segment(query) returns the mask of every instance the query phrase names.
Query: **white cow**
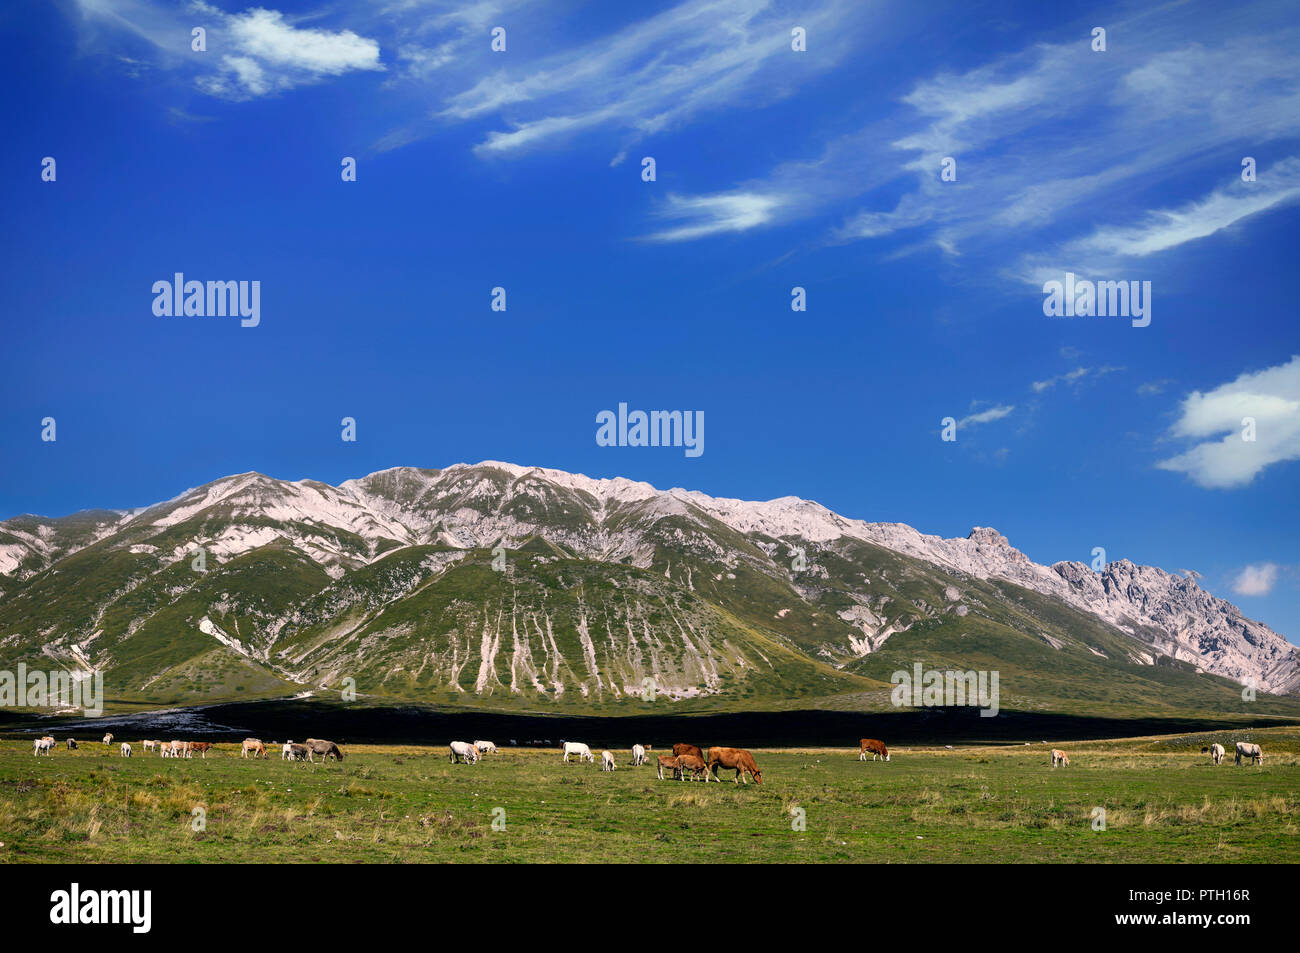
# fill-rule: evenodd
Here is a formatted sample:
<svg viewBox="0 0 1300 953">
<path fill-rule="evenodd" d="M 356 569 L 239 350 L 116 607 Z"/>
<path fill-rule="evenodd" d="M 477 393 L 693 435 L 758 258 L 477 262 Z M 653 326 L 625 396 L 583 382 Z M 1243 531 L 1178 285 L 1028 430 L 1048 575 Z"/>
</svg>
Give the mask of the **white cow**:
<svg viewBox="0 0 1300 953">
<path fill-rule="evenodd" d="M 562 741 L 564 755 L 563 760 L 566 764 L 569 760 L 570 755 L 576 755 L 580 762 L 585 760 L 594 763 L 594 757 L 588 745 L 581 743 L 577 743 Z"/>
<path fill-rule="evenodd" d="M 451 763 L 456 763 L 458 758 L 463 758 L 466 764 L 475 763 L 479 760 L 479 750 L 474 745 L 460 741 L 453 741 L 449 746 Z"/>
<path fill-rule="evenodd" d="M 160 741 L 157 746 L 157 749 L 162 758 L 169 758 L 173 756 L 172 742 Z"/>
<path fill-rule="evenodd" d="M 474 744 L 478 751 L 482 753 L 491 753 L 495 754 L 497 752 L 497 748 L 494 742 L 479 740 L 474 742 Z"/>
<path fill-rule="evenodd" d="M 156 750 L 158 744 L 157 740 L 142 740 L 142 746 L 144 751 Z"/>
<path fill-rule="evenodd" d="M 51 752 L 54 746 L 54 739 L 49 737 L 43 737 L 38 739 L 34 739 L 34 756 L 41 754 L 42 752 L 48 756 Z"/>
<path fill-rule="evenodd" d="M 1221 764 L 1225 755 L 1225 748 L 1216 742 L 1207 748 L 1202 748 L 1202 753 L 1209 753 L 1212 760 L 1213 764 L 1217 765 Z"/>
<path fill-rule="evenodd" d="M 632 747 L 633 765 L 638 766 L 645 764 L 648 759 L 645 747 L 639 744 L 636 744 Z"/>
<path fill-rule="evenodd" d="M 103 738 L 103 744 L 106 746 L 110 745 L 114 737 L 112 733 L 106 733 Z"/>
<path fill-rule="evenodd" d="M 615 771 L 615 759 L 613 753 L 608 750 L 602 750 L 602 771 Z"/>
<path fill-rule="evenodd" d="M 132 756 L 132 749 L 130 743 L 122 742 L 120 746 L 120 752 L 122 757 L 128 758 Z"/>
<path fill-rule="evenodd" d="M 292 760 L 292 747 L 293 743 L 290 739 L 282 746 L 282 760 Z"/>
<path fill-rule="evenodd" d="M 1240 766 L 1244 757 L 1250 758 L 1251 762 L 1262 766 L 1263 760 L 1262 750 L 1258 744 L 1242 742 L 1237 742 L 1235 746 L 1236 752 L 1236 765 Z"/>
<path fill-rule="evenodd" d="M 1068 767 L 1070 763 L 1068 756 L 1065 752 L 1059 749 L 1051 749 L 1052 768 L 1056 768 L 1058 765 Z"/>
</svg>

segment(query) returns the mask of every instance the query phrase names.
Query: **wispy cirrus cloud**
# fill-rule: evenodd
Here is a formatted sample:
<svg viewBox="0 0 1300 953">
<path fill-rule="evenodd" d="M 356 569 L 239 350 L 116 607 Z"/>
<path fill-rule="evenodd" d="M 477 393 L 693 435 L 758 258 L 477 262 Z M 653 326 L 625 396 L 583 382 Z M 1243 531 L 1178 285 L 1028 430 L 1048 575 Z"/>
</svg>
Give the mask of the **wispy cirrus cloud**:
<svg viewBox="0 0 1300 953">
<path fill-rule="evenodd" d="M 1093 368 L 1081 366 L 1067 372 L 1043 380 L 1031 382 L 1031 389 L 1036 393 L 1042 393 L 1053 389 L 1058 385 L 1078 385 L 1087 380 L 1094 380 L 1112 373 L 1124 370 L 1123 367 L 1107 366 Z"/>
<path fill-rule="evenodd" d="M 993 422 L 1007 417 L 1016 410 L 1015 405 L 1003 405 L 999 404 L 979 411 L 973 410 L 976 405 L 972 405 L 972 412 L 956 422 L 959 429 Z"/>
<path fill-rule="evenodd" d="M 1256 372 L 1246 373 L 1232 381 L 1205 392 L 1195 391 L 1182 401 L 1179 417 L 1168 433 L 1169 439 L 1195 442 L 1189 450 L 1156 463 L 1159 469 L 1184 473 L 1201 487 L 1220 489 L 1248 486 L 1261 471 L 1276 464 L 1300 459 L 1300 356 L 1293 356 L 1288 363 Z"/>
<path fill-rule="evenodd" d="M 743 231 L 768 221 L 781 202 L 778 196 L 741 192 L 726 194 L 683 197 L 669 194 L 660 214 L 678 221 L 673 227 L 647 236 L 650 241 L 677 241 L 722 233 Z"/>
<path fill-rule="evenodd" d="M 1061 275 L 1063 261 L 1080 272 L 1107 274 L 1127 261 L 1144 258 L 1215 234 L 1238 224 L 1251 216 L 1300 201 L 1300 157 L 1287 157 L 1262 170 L 1256 182 L 1247 183 L 1239 179 L 1178 207 L 1148 211 L 1136 224 L 1101 226 L 1087 236 L 1067 242 L 1051 253 L 1026 255 L 1022 260 L 1021 271 L 1034 283 Z"/>
<path fill-rule="evenodd" d="M 1173 383 L 1172 379 L 1165 378 L 1152 381 L 1145 382 L 1138 386 L 1137 391 L 1138 395 L 1146 397 L 1153 396 L 1163 393 L 1168 386 Z"/>
<path fill-rule="evenodd" d="M 1276 9 L 1262 2 L 1223 11 L 1166 5 L 1125 20 L 1110 18 L 1111 52 L 1093 52 L 1087 28 L 1071 38 L 1032 45 L 962 72 L 938 72 L 914 84 L 893 111 L 864 128 L 825 142 L 816 159 L 783 163 L 764 176 L 736 183 L 734 191 L 781 197 L 753 229 L 818 215 L 840 216 L 828 239 L 842 243 L 905 236 L 907 253 L 930 247 L 950 256 L 973 253 L 999 259 L 991 272 L 1041 284 L 1043 273 L 1086 272 L 1169 251 L 1295 201 L 1298 187 L 1293 158 L 1274 161 L 1253 184 L 1236 181 L 1240 156 L 1295 137 L 1300 104 L 1299 28 L 1277 24 Z M 940 181 L 941 161 L 956 159 L 957 180 Z M 1115 52 L 1116 38 L 1142 37 Z M 706 237 L 708 233 L 681 232 L 678 241 Z M 1170 191 L 1187 196 L 1181 204 L 1168 204 Z"/>
<path fill-rule="evenodd" d="M 805 69 L 829 69 L 848 48 L 845 36 L 857 12 L 849 0 L 824 0 L 803 6 L 796 15 L 767 0 L 689 0 L 591 42 L 567 48 L 537 62 L 525 60 L 522 66 L 498 65 L 471 86 L 450 95 L 435 117 L 447 121 L 508 116 L 507 128 L 491 130 L 475 149 L 482 155 L 509 156 L 595 128 L 615 131 L 626 144 L 683 123 L 703 111 L 775 96 Z M 800 24 L 818 46 L 818 56 L 798 61 L 791 49 L 791 26 Z M 773 74 L 779 81 L 765 85 L 759 80 Z"/>
</svg>

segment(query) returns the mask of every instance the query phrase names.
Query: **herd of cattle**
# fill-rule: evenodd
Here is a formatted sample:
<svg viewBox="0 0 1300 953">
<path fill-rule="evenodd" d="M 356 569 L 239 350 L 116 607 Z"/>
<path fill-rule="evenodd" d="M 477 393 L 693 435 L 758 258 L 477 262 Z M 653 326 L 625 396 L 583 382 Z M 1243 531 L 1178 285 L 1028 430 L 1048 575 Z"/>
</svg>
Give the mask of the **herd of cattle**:
<svg viewBox="0 0 1300 953">
<path fill-rule="evenodd" d="M 663 781 L 666 771 L 676 780 L 696 779 L 720 781 L 718 769 L 736 770 L 735 783 L 752 778 L 761 785 L 762 775 L 751 753 L 746 749 L 716 746 L 709 748 L 709 758 L 705 758 L 703 749 L 693 744 L 679 743 L 672 746 L 673 755 L 658 755 L 657 776 Z M 315 758 L 343 760 L 345 755 L 333 741 L 308 738 L 301 745 L 288 740 L 281 747 L 282 760 L 315 762 Z M 203 759 L 215 745 L 206 742 L 143 740 L 140 744 L 144 751 L 155 751 L 163 758 L 192 758 L 196 752 Z M 484 754 L 496 753 L 498 747 L 491 741 L 478 740 L 474 742 L 452 741 L 449 746 L 450 763 L 476 764 Z M 595 762 L 590 746 L 583 743 L 561 741 L 564 764 L 574 757 L 580 762 Z M 1244 760 L 1263 766 L 1263 752 L 1257 743 L 1235 742 L 1236 763 L 1239 767 Z M 888 748 L 879 739 L 860 739 L 858 761 L 866 760 L 867 753 L 886 762 L 890 760 Z M 241 745 L 240 758 L 268 758 L 267 747 L 260 739 L 246 738 Z M 647 765 L 652 747 L 636 744 L 631 747 L 632 766 Z M 34 755 L 50 754 L 57 744 L 52 735 L 34 740 Z M 1222 764 L 1226 751 L 1222 745 L 1215 743 L 1201 749 L 1201 754 L 1209 754 L 1214 765 Z M 1067 752 L 1053 748 L 1050 753 L 1052 768 L 1070 766 Z M 601 752 L 602 771 L 614 771 L 616 766 L 615 756 L 609 749 Z M 121 757 L 132 757 L 133 749 L 129 743 L 122 742 L 119 749 Z M 65 741 L 67 750 L 77 750 L 78 742 L 70 738 Z M 101 742 L 110 747 L 115 736 L 107 732 Z"/>
<path fill-rule="evenodd" d="M 282 759 L 314 762 L 317 754 L 324 760 L 331 758 L 341 762 L 345 756 L 335 743 L 324 740 L 308 738 L 302 745 L 289 741 L 282 745 Z M 196 752 L 204 759 L 215 744 L 208 742 L 142 740 L 140 744 L 143 751 L 154 751 L 164 758 L 192 758 Z M 267 758 L 267 748 L 260 739 L 248 738 L 243 741 L 241 748 L 241 757 Z M 56 740 L 51 735 L 34 740 L 34 755 L 49 754 L 56 746 Z M 121 742 L 119 749 L 121 757 L 131 757 L 134 752 L 131 743 Z M 111 746 L 114 740 L 113 733 L 106 733 L 101 741 L 105 747 Z M 67 750 L 78 750 L 79 746 L 77 740 L 69 738 L 65 743 Z"/>
<path fill-rule="evenodd" d="M 702 749 L 695 745 L 680 743 L 673 745 L 673 756 L 658 756 L 658 778 L 663 781 L 665 769 L 669 771 L 673 779 L 685 780 L 688 773 L 694 778 L 721 781 L 716 772 L 720 769 L 732 769 L 736 771 L 735 784 L 743 780 L 747 785 L 750 776 L 757 783 L 761 783 L 762 775 L 751 753 L 744 749 L 714 746 L 710 751 L 710 758 L 705 761 Z M 452 741 L 449 746 L 449 762 L 454 763 L 475 764 L 485 754 L 497 752 L 496 745 L 490 741 L 479 740 L 474 742 Z M 580 762 L 595 763 L 595 755 L 586 743 L 561 741 L 563 763 L 569 763 L 571 757 Z M 631 747 L 632 766 L 647 765 L 652 747 L 636 744 Z M 603 771 L 615 771 L 616 759 L 612 751 L 604 749 L 601 753 L 601 766 Z"/>
</svg>

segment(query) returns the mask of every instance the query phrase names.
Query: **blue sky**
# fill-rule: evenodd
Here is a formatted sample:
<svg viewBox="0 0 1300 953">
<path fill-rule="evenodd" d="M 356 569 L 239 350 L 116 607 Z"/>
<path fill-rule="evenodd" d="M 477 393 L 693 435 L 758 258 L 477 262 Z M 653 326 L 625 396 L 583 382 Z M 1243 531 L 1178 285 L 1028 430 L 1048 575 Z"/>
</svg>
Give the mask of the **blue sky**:
<svg viewBox="0 0 1300 953">
<path fill-rule="evenodd" d="M 235 471 L 337 482 L 389 466 L 500 459 L 750 499 L 802 495 L 855 518 L 902 521 L 947 537 L 991 524 L 1038 562 L 1106 556 L 1199 573 L 1201 585 L 1300 640 L 1300 338 L 1293 293 L 1300 175 L 1300 15 L 1293 4 L 930 4 L 692 0 L 676 4 L 379 2 L 246 5 L 110 0 L 64 0 L 0 12 L 8 109 L 3 187 L 9 241 L 0 268 L 8 306 L 0 429 L 0 517 L 148 504 Z M 706 450 L 597 446 L 595 415 L 618 406 L 704 411 Z M 154 316 L 152 285 L 180 270 L 191 280 L 260 280 L 262 320 Z M 1068 272 L 1093 279 L 1151 281 L 1152 319 L 1044 316 L 1043 284 Z M 943 417 L 959 420 L 956 442 L 939 439 Z M 342 157 L 357 158 L 357 182 L 341 181 Z M 792 287 L 807 289 L 807 312 L 790 310 Z M 342 417 L 357 419 L 358 440 L 340 440 Z M 507 289 L 507 311 L 489 309 L 494 286 Z M 57 420 L 57 441 L 40 440 L 43 417 Z M 791 50 L 792 28 L 806 29 L 807 51 Z M 642 181 L 642 157 L 655 157 L 657 180 Z M 191 50 L 192 28 L 206 30 L 206 52 Z M 1256 419 L 1256 440 L 1241 440 L 1242 417 Z M 956 181 L 940 179 L 943 158 L 956 159 Z M 45 156 L 56 159 L 56 181 L 41 181 Z M 496 26 L 505 28 L 505 52 L 490 49 Z M 1106 29 L 1106 51 L 1093 50 L 1093 28 Z"/>
</svg>

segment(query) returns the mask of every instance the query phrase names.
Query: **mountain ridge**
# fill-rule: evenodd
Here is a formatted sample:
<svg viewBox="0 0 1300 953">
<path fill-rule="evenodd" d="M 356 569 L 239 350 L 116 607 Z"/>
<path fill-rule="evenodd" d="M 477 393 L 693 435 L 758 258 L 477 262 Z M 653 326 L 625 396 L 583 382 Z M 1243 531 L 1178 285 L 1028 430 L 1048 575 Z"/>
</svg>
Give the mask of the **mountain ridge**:
<svg viewBox="0 0 1300 953">
<path fill-rule="evenodd" d="M 1118 559 L 1097 572 L 1078 562 L 1034 563 L 994 529 L 976 526 L 964 539 L 925 535 L 907 524 L 857 521 L 795 496 L 749 502 L 617 477 L 603 478 L 491 460 L 436 469 L 393 466 L 334 486 L 315 480 L 284 481 L 252 471 L 223 477 L 151 506 L 119 511 L 93 510 L 54 519 L 25 515 L 0 522 L 0 654 L 24 653 L 131 673 L 133 692 L 167 681 L 169 669 L 215 650 L 230 677 L 291 688 L 337 678 L 358 658 L 376 658 L 372 676 L 400 693 L 481 694 L 497 684 L 510 695 L 635 698 L 638 679 L 663 677 L 667 698 L 744 692 L 747 679 L 771 692 L 793 691 L 769 656 L 777 644 L 799 690 L 868 691 L 881 680 L 868 659 L 905 633 L 939 627 L 949 639 L 965 638 L 977 621 L 1071 654 L 1081 672 L 1099 659 L 1138 666 L 1173 664 L 1275 693 L 1300 692 L 1300 652 L 1280 635 L 1184 576 Z M 184 571 L 200 546 L 216 571 L 230 576 L 230 592 L 210 592 Z M 410 589 L 363 571 L 395 557 Z M 89 580 L 97 594 L 84 600 L 59 586 L 59 572 Z M 592 602 L 568 600 L 565 587 L 580 578 L 599 595 Z M 510 551 L 509 573 L 483 568 L 499 545 Z M 539 653 L 561 679 L 537 679 Z M 1030 612 L 1024 589 L 1049 599 Z M 138 632 L 164 643 L 145 650 Z M 257 573 L 239 569 L 256 552 Z M 324 616 L 309 620 L 302 615 L 311 604 Z M 340 585 L 334 601 L 312 601 Z"/>
</svg>

